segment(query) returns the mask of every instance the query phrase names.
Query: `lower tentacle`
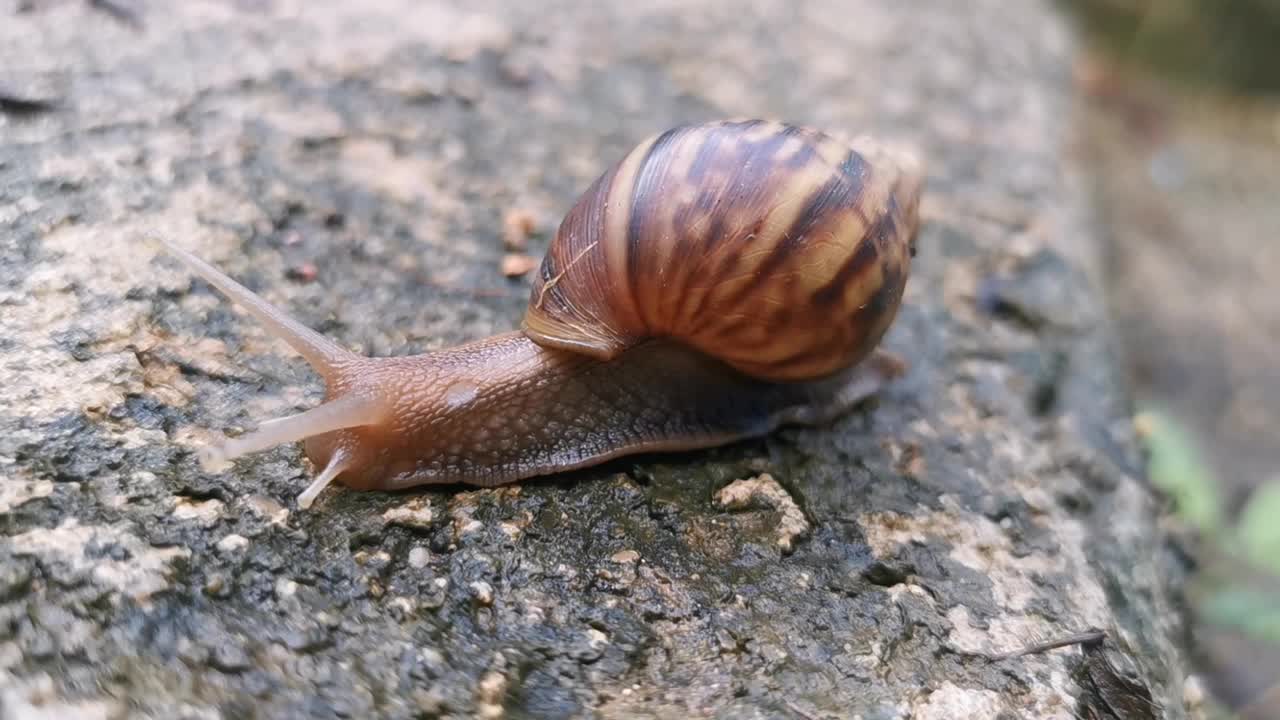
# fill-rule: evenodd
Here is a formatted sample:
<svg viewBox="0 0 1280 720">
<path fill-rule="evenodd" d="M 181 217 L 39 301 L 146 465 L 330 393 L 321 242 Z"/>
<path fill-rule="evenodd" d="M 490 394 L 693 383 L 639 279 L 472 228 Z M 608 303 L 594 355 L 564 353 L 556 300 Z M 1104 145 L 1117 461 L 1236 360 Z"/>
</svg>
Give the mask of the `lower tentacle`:
<svg viewBox="0 0 1280 720">
<path fill-rule="evenodd" d="M 340 474 L 350 466 L 351 454 L 343 449 L 338 449 L 333 452 L 327 465 L 305 490 L 296 497 L 300 509 L 309 509 L 318 495 Z"/>
<path fill-rule="evenodd" d="M 239 437 L 228 439 L 221 444 L 207 447 L 202 450 L 201 459 L 208 466 L 222 463 L 245 455 L 339 430 L 373 424 L 381 420 L 385 411 L 385 403 L 371 395 L 345 395 L 298 414 L 263 422 L 257 429 Z"/>
</svg>

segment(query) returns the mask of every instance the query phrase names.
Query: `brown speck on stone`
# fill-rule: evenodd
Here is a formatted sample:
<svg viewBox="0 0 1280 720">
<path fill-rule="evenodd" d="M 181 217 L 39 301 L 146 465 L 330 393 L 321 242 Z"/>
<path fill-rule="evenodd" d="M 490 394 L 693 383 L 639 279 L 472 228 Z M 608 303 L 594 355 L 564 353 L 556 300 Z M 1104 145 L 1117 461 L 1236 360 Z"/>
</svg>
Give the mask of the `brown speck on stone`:
<svg viewBox="0 0 1280 720">
<path fill-rule="evenodd" d="M 513 87 L 525 87 L 529 85 L 533 75 L 533 66 L 527 58 L 508 56 L 501 62 L 498 69 L 501 80 L 506 84 Z"/>
<path fill-rule="evenodd" d="M 225 577 L 219 574 L 214 574 L 208 578 L 204 586 L 204 592 L 209 595 L 216 597 L 221 596 L 226 586 L 226 581 Z"/>
<path fill-rule="evenodd" d="M 469 587 L 474 601 L 478 606 L 487 607 L 492 605 L 494 597 L 494 592 L 492 587 L 489 583 L 482 581 L 471 582 Z"/>
<path fill-rule="evenodd" d="M 286 275 L 289 279 L 305 283 L 313 282 L 318 276 L 318 268 L 314 263 L 308 262 L 304 262 L 290 267 L 286 270 Z"/>
<path fill-rule="evenodd" d="M 196 393 L 194 386 L 184 377 L 181 367 L 173 363 L 157 361 L 155 357 L 145 352 L 141 352 L 137 355 L 143 366 L 143 384 L 148 394 L 163 403 L 175 407 L 182 407 L 187 405 L 189 401 Z"/>
<path fill-rule="evenodd" d="M 512 251 L 523 251 L 527 246 L 528 237 L 534 232 L 536 225 L 536 220 L 531 211 L 520 208 L 512 208 L 505 214 L 503 222 L 503 240 L 505 248 Z"/>
<path fill-rule="evenodd" d="M 909 478 L 918 479 L 923 477 L 927 469 L 927 464 L 919 446 L 914 443 L 906 443 L 901 449 L 901 453 L 896 459 L 896 470 Z"/>
<path fill-rule="evenodd" d="M 503 275 L 510 278 L 521 277 L 527 274 L 537 266 L 537 259 L 527 254 L 513 253 L 506 253 L 502 259 L 501 268 Z"/>
</svg>

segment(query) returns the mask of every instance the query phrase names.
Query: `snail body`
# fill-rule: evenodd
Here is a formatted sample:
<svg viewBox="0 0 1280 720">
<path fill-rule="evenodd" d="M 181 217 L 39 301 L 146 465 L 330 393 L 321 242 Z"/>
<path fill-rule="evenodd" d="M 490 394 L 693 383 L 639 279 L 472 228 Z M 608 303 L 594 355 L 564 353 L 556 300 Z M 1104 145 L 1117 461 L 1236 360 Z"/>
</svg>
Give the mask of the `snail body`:
<svg viewBox="0 0 1280 720">
<path fill-rule="evenodd" d="M 208 459 L 228 459 L 289 442 L 303 441 L 305 454 L 322 470 L 298 499 L 303 508 L 333 479 L 355 489 L 394 489 L 432 483 L 494 485 L 584 467 L 631 453 L 705 448 L 768 433 L 782 425 L 828 422 L 902 372 L 903 361 L 875 349 L 897 314 L 914 249 L 922 175 L 916 160 L 864 137 L 847 144 L 811 129 L 760 120 L 682 126 L 645 140 L 593 183 L 565 216 L 536 276 L 520 330 L 421 355 L 387 358 L 359 357 L 300 324 L 202 260 L 169 244 L 169 250 L 297 350 L 326 381 L 325 401 L 300 415 L 265 422 L 257 430 L 204 451 Z"/>
</svg>

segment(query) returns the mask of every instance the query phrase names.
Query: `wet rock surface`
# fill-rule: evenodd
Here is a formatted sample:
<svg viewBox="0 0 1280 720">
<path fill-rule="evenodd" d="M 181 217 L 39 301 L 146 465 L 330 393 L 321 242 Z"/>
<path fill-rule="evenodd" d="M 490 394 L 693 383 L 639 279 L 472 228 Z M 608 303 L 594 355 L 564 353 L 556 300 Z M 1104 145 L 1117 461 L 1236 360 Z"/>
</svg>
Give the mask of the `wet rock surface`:
<svg viewBox="0 0 1280 720">
<path fill-rule="evenodd" d="M 448 5 L 252 2 L 147 6 L 128 24 L 81 3 L 29 4 L 0 22 L 0 60 L 11 86 L 51 88 L 61 101 L 47 112 L 0 115 L 0 708 L 13 717 L 568 717 L 1058 717 L 1181 717 L 1183 670 L 1166 564 L 1097 299 L 1094 223 L 1061 152 L 1071 36 L 1042 3 L 760 2 L 651 5 L 483 2 L 463 12 Z M 418 353 L 516 327 L 527 295 L 527 279 L 503 275 L 503 218 L 515 209 L 530 216 L 529 252 L 538 254 L 573 197 L 640 138 L 680 122 L 746 114 L 782 117 L 849 135 L 867 130 L 918 144 L 931 166 L 920 251 L 902 312 L 885 345 L 911 359 L 908 376 L 830 428 L 791 431 L 709 452 L 639 457 L 563 476 L 497 489 L 441 488 L 392 493 L 326 492 L 308 513 L 293 505 L 310 472 L 297 448 L 278 448 L 216 473 L 201 469 L 194 451 L 206 438 L 311 406 L 321 387 L 299 359 L 143 239 L 150 232 L 172 237 L 342 344 L 373 355 Z M 1108 632 L 1108 646 L 1002 657 L 1026 645 L 1095 626 Z"/>
</svg>

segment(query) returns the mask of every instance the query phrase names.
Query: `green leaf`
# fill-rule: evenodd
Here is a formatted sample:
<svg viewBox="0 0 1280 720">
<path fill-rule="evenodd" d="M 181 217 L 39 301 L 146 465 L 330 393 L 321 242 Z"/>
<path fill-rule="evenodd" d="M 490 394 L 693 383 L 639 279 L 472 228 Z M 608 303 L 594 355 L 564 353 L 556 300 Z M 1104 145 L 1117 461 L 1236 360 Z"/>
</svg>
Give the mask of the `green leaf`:
<svg viewBox="0 0 1280 720">
<path fill-rule="evenodd" d="M 1280 575 L 1280 481 L 1273 481 L 1256 488 L 1249 502 L 1241 514 L 1237 529 L 1237 536 L 1242 550 L 1249 560 L 1260 567 Z"/>
<path fill-rule="evenodd" d="M 1213 476 L 1195 444 L 1191 435 L 1171 418 L 1157 412 L 1149 411 L 1140 414 L 1134 421 L 1150 453 L 1149 472 L 1152 483 L 1172 498 L 1178 515 L 1207 535 L 1217 534 L 1222 524 L 1222 511 Z"/>
</svg>

